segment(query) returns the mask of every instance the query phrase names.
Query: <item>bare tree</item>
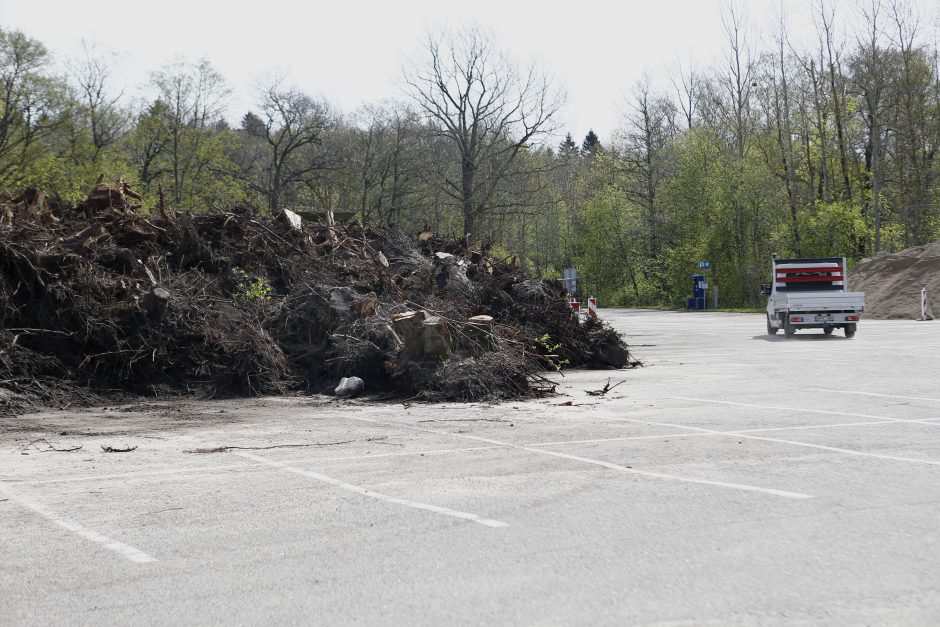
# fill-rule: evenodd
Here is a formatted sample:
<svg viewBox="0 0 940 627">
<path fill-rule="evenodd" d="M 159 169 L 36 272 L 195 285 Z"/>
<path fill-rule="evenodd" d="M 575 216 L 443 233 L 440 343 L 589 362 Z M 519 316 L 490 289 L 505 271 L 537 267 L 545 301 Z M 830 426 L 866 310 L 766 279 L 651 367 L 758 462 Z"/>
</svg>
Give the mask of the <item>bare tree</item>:
<svg viewBox="0 0 940 627">
<path fill-rule="evenodd" d="M 817 27 L 821 41 L 824 42 L 827 59 L 829 86 L 832 99 L 832 107 L 835 121 L 842 179 L 842 194 L 843 200 L 851 201 L 853 196 L 847 154 L 845 121 L 847 116 L 846 105 L 845 81 L 841 71 L 841 50 L 836 47 L 834 36 L 835 9 L 831 5 L 827 7 L 826 0 L 819 0 L 819 13 L 820 21 Z"/>
<path fill-rule="evenodd" d="M 676 92 L 678 102 L 686 123 L 686 129 L 692 129 L 696 114 L 696 109 L 698 102 L 701 78 L 699 74 L 694 67 L 689 67 L 687 72 L 683 66 L 681 60 L 678 64 L 678 72 L 672 76 L 673 86 Z"/>
<path fill-rule="evenodd" d="M 861 96 L 862 112 L 866 122 L 867 139 L 865 150 L 865 156 L 871 199 L 871 212 L 874 228 L 874 254 L 881 250 L 882 211 L 881 206 L 882 184 L 882 168 L 883 144 L 885 128 L 883 117 L 888 105 L 888 78 L 885 73 L 887 52 L 883 43 L 883 33 L 879 20 L 882 7 L 880 0 L 871 0 L 870 4 L 861 10 L 867 26 L 865 34 L 858 37 L 859 52 L 853 60 L 853 77 L 856 91 Z"/>
<path fill-rule="evenodd" d="M 626 124 L 623 134 L 624 145 L 623 160 L 626 166 L 629 181 L 625 190 L 630 198 L 643 207 L 647 232 L 646 251 L 651 258 L 656 258 L 661 254 L 663 217 L 659 214 L 658 191 L 666 175 L 662 155 L 668 141 L 677 134 L 676 109 L 674 103 L 664 96 L 653 92 L 648 78 L 636 84 L 625 120 Z"/>
<path fill-rule="evenodd" d="M 796 187 L 797 177 L 791 121 L 791 105 L 790 80 L 788 72 L 787 58 L 785 53 L 786 23 L 785 16 L 781 13 L 777 38 L 777 48 L 776 55 L 768 55 L 772 72 L 770 79 L 772 102 L 768 109 L 772 118 L 772 127 L 776 129 L 776 137 L 782 171 L 781 175 L 787 195 L 791 236 L 796 257 L 802 256 L 802 246 L 799 222 L 799 210 Z"/>
<path fill-rule="evenodd" d="M 899 57 L 894 77 L 895 110 L 894 114 L 895 140 L 894 151 L 896 190 L 904 224 L 905 246 L 926 244 L 927 226 L 936 212 L 930 199 L 933 175 L 931 162 L 938 149 L 937 139 L 930 132 L 933 102 L 932 91 L 934 80 L 930 66 L 930 54 L 920 42 L 921 17 L 907 1 L 891 0 L 893 43 Z"/>
<path fill-rule="evenodd" d="M 453 174 L 444 177 L 444 191 L 461 206 L 465 233 L 473 233 L 479 218 L 507 200 L 494 201 L 501 184 L 520 171 L 515 166 L 521 153 L 552 130 L 551 124 L 564 99 L 548 77 L 531 65 L 522 69 L 509 60 L 491 35 L 478 27 L 469 27 L 447 37 L 428 34 L 423 59 L 417 66 L 406 71 L 405 80 L 414 101 L 440 134 L 452 142 L 460 159 Z"/>
<path fill-rule="evenodd" d="M 81 58 L 69 60 L 66 65 L 75 86 L 87 129 L 91 137 L 92 150 L 91 161 L 96 160 L 104 150 L 116 143 L 128 126 L 129 117 L 119 104 L 124 94 L 123 90 L 113 94 L 111 87 L 115 53 L 103 49 L 100 45 L 82 40 L 83 54 Z"/>
<path fill-rule="evenodd" d="M 724 110 L 724 116 L 733 128 L 735 149 L 739 160 L 743 160 L 748 141 L 752 130 L 752 123 L 750 107 L 752 89 L 757 85 L 753 79 L 754 69 L 753 57 L 745 39 L 745 31 L 744 18 L 740 9 L 729 1 L 722 13 L 722 21 L 727 39 L 728 47 L 725 52 L 726 72 L 721 78 L 722 89 L 726 92 L 730 109 Z"/>
<path fill-rule="evenodd" d="M 313 150 L 322 144 L 324 134 L 330 125 L 330 112 L 326 104 L 316 100 L 296 88 L 284 85 L 284 77 L 276 77 L 266 86 L 261 89 L 260 116 L 249 114 L 243 124 L 243 132 L 260 140 L 261 146 L 256 155 L 258 159 L 253 165 L 254 172 L 245 177 L 251 186 L 266 197 L 269 209 L 274 215 L 280 211 L 284 198 L 299 184 L 309 183 L 312 176 L 326 167 L 322 158 Z"/>
<path fill-rule="evenodd" d="M 170 170 L 173 176 L 173 199 L 177 204 L 183 199 L 184 192 L 194 179 L 196 173 L 204 164 L 200 162 L 202 145 L 207 136 L 206 131 L 221 118 L 225 103 L 231 92 L 221 74 L 216 71 L 206 58 L 194 63 L 179 58 L 152 74 L 151 83 L 156 88 L 159 100 L 166 104 L 168 117 Z"/>
</svg>

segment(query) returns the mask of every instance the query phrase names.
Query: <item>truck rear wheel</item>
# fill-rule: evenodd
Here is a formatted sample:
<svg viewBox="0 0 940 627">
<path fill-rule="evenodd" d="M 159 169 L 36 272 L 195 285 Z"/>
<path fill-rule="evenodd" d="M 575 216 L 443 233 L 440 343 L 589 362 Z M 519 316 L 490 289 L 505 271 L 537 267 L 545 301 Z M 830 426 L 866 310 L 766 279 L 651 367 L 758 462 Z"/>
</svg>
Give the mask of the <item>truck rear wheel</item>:
<svg viewBox="0 0 940 627">
<path fill-rule="evenodd" d="M 767 331 L 768 335 L 776 335 L 779 329 L 773 326 L 772 325 L 771 323 L 769 314 L 767 314 Z"/>
<path fill-rule="evenodd" d="M 844 328 L 845 336 L 847 338 L 851 338 L 855 336 L 856 330 L 856 324 L 846 324 Z"/>
<path fill-rule="evenodd" d="M 789 315 L 788 313 L 784 323 L 784 333 L 786 337 L 794 337 L 796 329 L 789 321 Z"/>
</svg>

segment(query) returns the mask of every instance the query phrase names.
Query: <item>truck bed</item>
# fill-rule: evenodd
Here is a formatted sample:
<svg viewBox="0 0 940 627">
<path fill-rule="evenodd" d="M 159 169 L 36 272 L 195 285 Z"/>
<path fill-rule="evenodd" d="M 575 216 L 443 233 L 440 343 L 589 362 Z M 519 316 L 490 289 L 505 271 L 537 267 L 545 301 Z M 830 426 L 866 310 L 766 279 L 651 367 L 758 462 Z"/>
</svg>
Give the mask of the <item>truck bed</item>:
<svg viewBox="0 0 940 627">
<path fill-rule="evenodd" d="M 820 291 L 791 291 L 774 294 L 774 310 L 794 312 L 805 311 L 862 311 L 864 307 L 864 292 Z"/>
</svg>

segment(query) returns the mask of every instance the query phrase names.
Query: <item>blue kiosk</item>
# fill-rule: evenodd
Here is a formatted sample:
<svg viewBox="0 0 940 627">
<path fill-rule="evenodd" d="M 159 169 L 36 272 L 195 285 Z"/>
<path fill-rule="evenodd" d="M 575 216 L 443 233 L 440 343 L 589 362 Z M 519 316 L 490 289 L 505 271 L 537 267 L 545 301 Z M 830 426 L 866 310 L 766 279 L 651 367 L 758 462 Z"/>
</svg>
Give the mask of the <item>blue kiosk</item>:
<svg viewBox="0 0 940 627">
<path fill-rule="evenodd" d="M 706 310 L 706 295 L 708 285 L 704 275 L 699 274 L 695 274 L 691 276 L 693 284 L 693 297 L 687 299 L 687 310 Z"/>
</svg>

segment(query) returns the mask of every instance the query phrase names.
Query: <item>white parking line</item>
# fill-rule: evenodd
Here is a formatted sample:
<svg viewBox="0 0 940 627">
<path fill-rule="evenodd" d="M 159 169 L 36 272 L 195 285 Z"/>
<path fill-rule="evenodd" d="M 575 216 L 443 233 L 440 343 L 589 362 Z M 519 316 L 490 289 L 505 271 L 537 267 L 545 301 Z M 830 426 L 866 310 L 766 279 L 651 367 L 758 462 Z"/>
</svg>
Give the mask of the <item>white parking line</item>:
<svg viewBox="0 0 940 627">
<path fill-rule="evenodd" d="M 701 431 L 640 436 L 625 436 L 621 437 L 540 442 L 527 445 L 534 447 L 541 447 L 557 445 L 597 443 L 640 440 L 721 435 L 734 435 L 738 434 L 772 432 L 794 430 L 805 430 L 835 428 L 844 428 L 862 426 L 882 425 L 888 422 L 883 420 L 846 423 L 815 425 L 802 425 L 729 431 L 700 432 Z M 623 421 L 615 418 L 616 421 Z"/>
<path fill-rule="evenodd" d="M 0 480 L 0 487 L 4 484 L 13 485 L 34 485 L 120 479 L 128 479 L 182 475 L 215 471 L 247 469 L 270 465 L 266 463 L 235 463 L 207 466 L 177 467 L 159 470 L 82 476 L 73 476 L 33 480 L 14 479 Z M 376 454 L 365 454 L 317 458 L 308 456 L 304 457 L 289 458 L 281 461 L 288 463 L 310 461 L 325 462 L 336 461 L 377 459 L 391 457 L 418 456 L 434 456 L 452 453 L 470 452 L 500 448 L 496 446 L 471 447 L 386 453 Z"/>
<path fill-rule="evenodd" d="M 317 480 L 360 495 L 391 503 L 471 521 L 489 527 L 507 527 L 508 523 L 492 519 L 484 518 L 474 514 L 387 495 L 318 473 L 301 469 L 291 466 L 286 463 L 268 459 L 254 454 L 243 452 L 235 452 L 236 455 L 291 472 L 299 475 Z"/>
<path fill-rule="evenodd" d="M 940 461 L 934 460 L 893 456 L 867 452 L 853 449 L 848 449 L 798 441 L 766 437 L 762 436 L 747 435 L 741 432 L 727 432 L 695 427 L 691 427 L 686 425 L 653 421 L 645 421 L 623 418 L 614 418 L 616 421 L 659 426 L 690 430 L 713 435 L 755 440 L 794 445 L 802 447 L 824 450 L 858 456 L 912 463 L 940 466 Z"/>
<path fill-rule="evenodd" d="M 929 421 L 933 419 L 899 419 L 881 416 L 848 412 L 840 412 L 828 410 L 822 410 L 776 406 L 707 399 L 675 396 L 669 398 L 676 400 L 744 407 L 749 408 L 766 409 L 789 412 L 804 413 L 810 413 L 865 418 L 884 421 L 885 422 L 919 424 L 937 424 Z"/>
<path fill-rule="evenodd" d="M 498 440 L 459 433 L 446 432 L 404 424 L 392 423 L 361 417 L 346 416 L 347 419 L 379 424 L 393 428 L 401 428 L 438 435 L 444 435 L 476 441 L 559 458 L 564 458 L 610 469 L 633 475 L 657 479 L 735 489 L 745 491 L 762 493 L 775 496 L 798 499 L 813 498 L 807 494 L 743 484 L 694 478 L 640 470 L 600 460 L 578 456 L 526 446 Z"/>
<path fill-rule="evenodd" d="M 817 388 L 809 388 L 810 391 L 814 391 L 830 393 L 848 394 L 869 396 L 910 400 L 920 400 L 925 401 L 940 402 L 940 398 L 895 395 L 869 392 L 862 392 L 842 390 L 836 390 Z"/>
<path fill-rule="evenodd" d="M 0 491 L 7 495 L 11 500 L 29 509 L 51 522 L 83 538 L 96 543 L 111 551 L 115 552 L 129 560 L 136 563 L 148 563 L 158 561 L 154 557 L 134 547 L 119 541 L 114 540 L 95 531 L 86 528 L 77 522 L 57 516 L 46 510 L 30 499 L 14 493 L 0 484 Z"/>
</svg>

